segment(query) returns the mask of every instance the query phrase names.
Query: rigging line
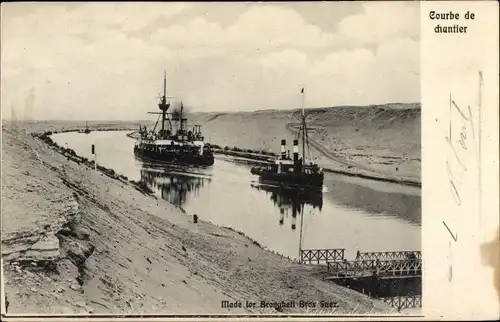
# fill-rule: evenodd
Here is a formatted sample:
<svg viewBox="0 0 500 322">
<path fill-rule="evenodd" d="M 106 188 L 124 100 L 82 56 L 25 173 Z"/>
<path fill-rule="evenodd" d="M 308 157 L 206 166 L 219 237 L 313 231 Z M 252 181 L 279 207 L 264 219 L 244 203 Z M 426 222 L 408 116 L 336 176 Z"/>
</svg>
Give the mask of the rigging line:
<svg viewBox="0 0 500 322">
<path fill-rule="evenodd" d="M 172 126 L 172 124 L 169 116 L 167 116 L 171 113 L 166 113 L 166 119 L 168 122 L 170 131 L 173 131 Z"/>
<path fill-rule="evenodd" d="M 303 215 L 304 211 L 303 204 L 300 204 L 300 223 L 299 242 L 299 251 L 298 253 L 299 263 L 301 263 L 301 253 L 303 242 L 303 233 L 304 217 Z"/>
<path fill-rule="evenodd" d="M 308 151 L 308 156 L 310 161 L 312 159 L 311 157 L 310 148 L 309 135 L 307 131 L 306 132 L 306 143 Z"/>
<path fill-rule="evenodd" d="M 306 131 L 305 137 L 306 135 L 306 143 L 308 151 L 307 150 L 309 159 L 312 163 L 312 160 L 310 145 L 308 133 Z"/>
<path fill-rule="evenodd" d="M 158 118 L 153 129 L 153 133 L 154 132 L 156 128 L 160 118 L 161 114 L 159 114 Z"/>
<path fill-rule="evenodd" d="M 302 222 L 301 227 L 301 246 L 305 245 L 304 244 L 305 236 L 305 232 L 307 231 L 308 227 L 308 222 L 306 217 L 304 217 L 306 214 L 306 206 L 307 202 L 304 201 L 303 204 L 301 201 L 301 214 L 300 212 Z M 314 209 L 312 208 L 307 212 L 307 216 L 309 217 L 313 215 L 314 213 Z"/>
</svg>

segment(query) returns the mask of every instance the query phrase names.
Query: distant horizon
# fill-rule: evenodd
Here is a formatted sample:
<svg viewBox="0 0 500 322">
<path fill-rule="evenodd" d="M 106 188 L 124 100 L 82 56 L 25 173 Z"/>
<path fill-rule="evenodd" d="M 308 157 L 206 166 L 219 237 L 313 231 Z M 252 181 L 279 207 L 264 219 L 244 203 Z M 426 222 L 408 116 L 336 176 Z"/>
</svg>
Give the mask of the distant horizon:
<svg viewBox="0 0 500 322">
<path fill-rule="evenodd" d="M 2 116 L 1 121 L 41 122 L 157 122 L 153 119 L 139 119 L 135 120 L 131 119 L 19 119 L 13 120 L 9 118 L 3 118 Z M 421 108 L 421 102 L 404 103 L 398 102 L 394 102 L 390 103 L 375 104 L 361 105 L 342 105 L 334 106 L 312 107 L 305 108 L 305 110 L 326 109 L 330 109 L 348 107 L 358 108 L 369 107 L 380 107 L 394 105 L 403 105 L 402 109 L 411 106 L 416 106 L 413 108 Z M 262 109 L 250 111 L 229 111 L 191 112 L 187 112 L 188 115 L 201 114 L 242 114 L 262 112 L 287 112 L 301 110 L 301 108 L 294 108 L 292 109 Z"/>
</svg>

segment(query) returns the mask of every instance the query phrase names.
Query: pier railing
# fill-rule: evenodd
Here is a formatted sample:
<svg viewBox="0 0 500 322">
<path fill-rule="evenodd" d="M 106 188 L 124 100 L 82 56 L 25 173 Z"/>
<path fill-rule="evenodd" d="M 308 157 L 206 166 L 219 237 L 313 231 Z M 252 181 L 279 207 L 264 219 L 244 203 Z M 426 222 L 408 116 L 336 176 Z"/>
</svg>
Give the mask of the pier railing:
<svg viewBox="0 0 500 322">
<path fill-rule="evenodd" d="M 310 264 L 317 263 L 315 264 L 343 261 L 344 257 L 345 249 L 314 249 L 310 250 L 300 250 L 300 262 L 304 264 Z"/>
<path fill-rule="evenodd" d="M 421 295 L 417 295 L 413 296 L 403 296 L 393 297 L 379 298 L 379 299 L 392 306 L 399 310 L 403 309 L 408 308 L 422 307 L 422 299 Z"/>
<path fill-rule="evenodd" d="M 422 260 L 421 251 L 395 251 L 391 252 L 358 252 L 355 260 L 379 260 L 383 261 L 390 260 Z"/>
<path fill-rule="evenodd" d="M 375 275 L 380 277 L 401 276 L 421 276 L 422 262 L 419 260 L 356 260 L 354 261 L 328 262 L 327 265 L 328 278 L 342 278 L 363 277 L 367 277 Z"/>
<path fill-rule="evenodd" d="M 372 275 L 376 267 L 375 260 L 368 260 L 366 261 L 353 261 L 331 262 L 327 262 L 327 270 L 331 278 L 332 277 L 359 277 Z"/>
<path fill-rule="evenodd" d="M 422 265 L 421 260 L 384 260 L 382 261 L 376 261 L 376 269 L 377 275 L 382 276 L 416 276 L 421 275 Z"/>
</svg>

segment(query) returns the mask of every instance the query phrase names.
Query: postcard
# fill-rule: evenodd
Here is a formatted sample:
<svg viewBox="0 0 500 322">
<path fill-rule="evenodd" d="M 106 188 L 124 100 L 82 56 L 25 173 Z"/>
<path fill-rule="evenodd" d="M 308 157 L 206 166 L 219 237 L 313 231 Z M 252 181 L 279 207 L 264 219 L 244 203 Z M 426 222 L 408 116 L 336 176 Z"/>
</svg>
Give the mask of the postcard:
<svg viewBox="0 0 500 322">
<path fill-rule="evenodd" d="M 232 2 L 36 2 L 2 3 L 1 12 L 2 195 L 1 200 L 1 314 L 4 321 L 123 321 L 288 319 L 293 320 L 482 320 L 500 318 L 499 259 L 499 100 L 498 1 L 472 1 Z"/>
</svg>

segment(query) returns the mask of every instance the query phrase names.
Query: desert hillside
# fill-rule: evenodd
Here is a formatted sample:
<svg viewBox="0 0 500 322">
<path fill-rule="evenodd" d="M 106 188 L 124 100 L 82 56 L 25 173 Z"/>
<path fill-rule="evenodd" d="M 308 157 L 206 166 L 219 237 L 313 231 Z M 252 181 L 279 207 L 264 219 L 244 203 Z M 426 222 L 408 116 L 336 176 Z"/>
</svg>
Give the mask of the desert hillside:
<svg viewBox="0 0 500 322">
<path fill-rule="evenodd" d="M 328 168 L 333 158 L 346 162 L 353 167 L 420 180 L 421 144 L 421 113 L 420 104 L 387 104 L 385 105 L 330 107 L 326 108 L 306 109 L 307 120 L 310 131 L 311 144 L 316 143 L 313 147 L 324 148 L 324 153 L 318 153 L 318 149 L 311 149 L 311 156 Z M 293 130 L 299 120 L 299 110 L 264 110 L 255 112 L 194 113 L 190 119 L 190 123 L 203 125 L 205 134 L 211 142 L 219 145 L 249 149 L 263 149 L 279 153 L 281 138 L 287 138 L 287 149 L 292 150 Z M 331 157 L 325 158 L 325 153 Z"/>
<path fill-rule="evenodd" d="M 46 136 L 43 140 L 35 137 L 32 131 L 60 130 L 70 128 L 76 124 L 42 122 L 38 123 L 2 124 L 2 259 L 7 313 L 68 314 L 104 314 L 147 313 L 166 314 L 277 313 L 274 308 L 238 309 L 230 310 L 221 307 L 221 300 L 248 300 L 252 301 L 290 299 L 327 300 L 335 303 L 335 308 L 310 313 L 347 313 L 388 312 L 390 308 L 381 302 L 322 279 L 321 267 L 303 266 L 262 248 L 258 243 L 235 231 L 203 221 L 193 223 L 192 216 L 164 200 L 148 194 L 130 182 L 108 170 L 95 171 L 89 161 L 75 155 L 73 150 L 55 147 Z M 109 123 L 96 129 L 123 128 L 123 124 Z M 305 309 L 296 308 L 282 313 L 305 313 Z"/>
</svg>

